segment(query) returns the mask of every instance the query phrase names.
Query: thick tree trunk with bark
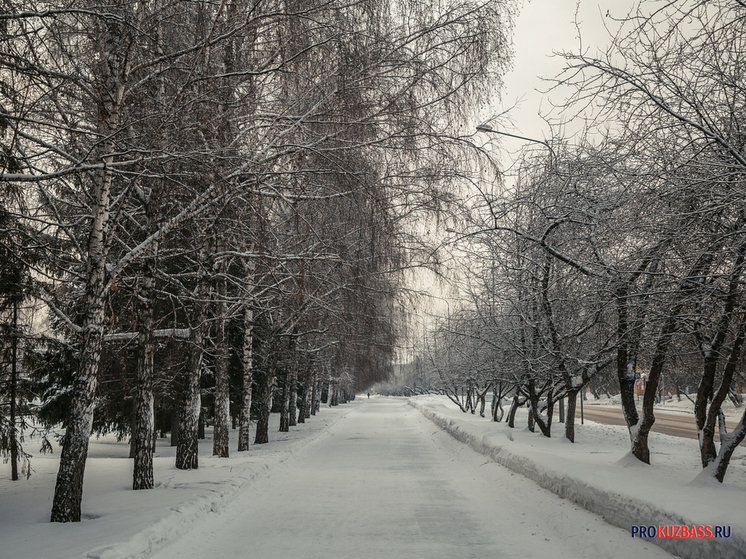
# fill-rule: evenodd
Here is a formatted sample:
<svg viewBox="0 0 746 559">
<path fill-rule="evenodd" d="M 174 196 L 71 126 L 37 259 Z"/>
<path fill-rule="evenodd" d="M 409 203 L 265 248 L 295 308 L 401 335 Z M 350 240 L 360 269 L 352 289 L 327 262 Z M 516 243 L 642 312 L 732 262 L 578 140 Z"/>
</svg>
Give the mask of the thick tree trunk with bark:
<svg viewBox="0 0 746 559">
<path fill-rule="evenodd" d="M 153 384 L 153 368 L 155 347 L 153 341 L 153 308 L 155 263 L 151 261 L 147 263 L 145 267 L 138 312 L 139 316 L 137 375 L 137 382 L 135 402 L 134 460 L 133 475 L 133 490 L 152 489 L 154 485 L 153 458 L 153 450 L 155 439 L 155 426 Z"/>
<path fill-rule="evenodd" d="M 248 451 L 250 443 L 250 417 L 252 397 L 253 367 L 253 357 L 252 353 L 253 335 L 253 311 L 247 306 L 244 310 L 244 328 L 242 354 L 242 377 L 241 400 L 241 408 L 239 414 L 239 424 L 238 451 Z"/>
<path fill-rule="evenodd" d="M 721 482 L 723 481 L 732 453 L 744 438 L 744 421 L 746 413 L 733 433 L 725 433 L 721 407 L 730 389 L 741 355 L 743 346 L 746 339 L 746 312 L 741 318 L 736 337 L 731 348 L 727 364 L 724 369 L 719 389 L 712 399 L 704 426 L 701 426 L 701 416 L 703 412 L 700 400 L 700 394 L 707 391 L 712 393 L 713 387 L 703 388 L 702 384 L 712 381 L 703 377 L 698 391 L 697 400 L 695 404 L 695 417 L 700 435 L 700 455 L 703 468 L 707 468 L 710 464 L 715 463 L 716 478 Z M 716 416 L 720 417 L 721 421 L 720 435 L 721 443 L 720 450 L 714 457 L 710 457 L 715 448 L 714 436 Z M 706 401 L 703 408 L 706 409 Z"/>
<path fill-rule="evenodd" d="M 81 331 L 79 371 L 75 379 L 72 394 L 56 483 L 51 515 L 51 522 L 80 522 L 84 471 L 92 425 L 103 339 L 104 309 L 104 290 L 106 279 L 106 264 L 108 249 L 105 236 L 110 225 L 109 202 L 113 172 L 104 165 L 94 179 L 94 217 L 88 242 L 86 292 L 85 305 L 86 311 L 85 322 Z M 109 96 L 102 96 L 98 110 L 100 117 L 99 127 L 102 137 L 107 137 L 118 128 L 119 109 L 124 89 L 119 76 L 111 76 L 107 67 L 101 84 L 106 83 Z M 107 140 L 102 147 L 103 161 L 107 164 L 113 163 L 113 144 Z"/>
<path fill-rule="evenodd" d="M 746 242 L 739 247 L 738 255 L 729 278 L 729 286 L 725 304 L 714 339 L 695 329 L 695 336 L 701 348 L 704 363 L 703 372 L 698 388 L 694 411 L 696 423 L 699 435 L 700 455 L 702 466 L 706 468 L 715 461 L 721 462 L 722 450 L 718 454 L 714 440 L 716 419 L 721 412 L 721 407 L 730 390 L 734 375 L 738 365 L 746 335 L 746 313 L 741 313 L 739 320 L 735 309 L 741 298 L 741 277 L 743 273 L 746 257 Z M 719 362 L 724 353 L 723 349 L 730 327 L 734 322 L 738 325 L 723 373 L 719 389 L 715 393 L 715 380 Z"/>
<path fill-rule="evenodd" d="M 626 292 L 617 295 L 617 335 L 618 339 L 617 358 L 617 378 L 619 383 L 622 408 L 627 426 L 631 428 L 637 425 L 639 418 L 634 399 L 635 375 L 634 359 L 630 360 L 629 350 L 627 340 L 629 334 L 628 329 Z"/>
<path fill-rule="evenodd" d="M 174 411 L 171 417 L 170 424 L 170 447 L 178 447 L 178 436 L 180 420 L 180 413 Z"/>
<path fill-rule="evenodd" d="M 230 413 L 230 400 L 227 358 L 225 354 L 225 347 L 221 341 L 221 347 L 215 347 L 217 354 L 215 360 L 215 411 L 214 424 L 213 455 L 220 457 L 229 457 L 229 435 L 231 422 Z"/>
<path fill-rule="evenodd" d="M 547 394 L 547 417 L 546 421 L 542 418 L 539 406 L 542 392 L 537 392 L 533 380 L 529 380 L 528 387 L 528 397 L 530 408 L 529 421 L 538 425 L 543 435 L 549 439 L 551 436 L 551 428 L 554 402 L 553 397 L 553 388 L 549 388 Z"/>
<path fill-rule="evenodd" d="M 95 397 L 98 384 L 98 374 L 102 347 L 103 309 L 103 296 L 99 293 L 90 293 L 91 300 L 87 332 L 83 336 L 81 344 L 81 362 L 79 371 L 75 379 L 60 459 L 51 514 L 51 522 L 79 522 L 81 518 L 81 509 L 84 473 L 95 405 Z"/>
<path fill-rule="evenodd" d="M 198 421 L 198 440 L 206 440 L 205 427 L 205 423 L 204 410 L 201 409 Z M 178 431 L 178 420 L 176 426 Z"/>
<path fill-rule="evenodd" d="M 201 409 L 201 395 L 200 388 L 203 354 L 203 316 L 201 312 L 197 320 L 197 326 L 191 329 L 191 341 L 188 354 L 187 367 L 183 377 L 183 399 L 179 412 L 179 433 L 176 452 L 176 469 L 198 469 L 198 427 Z"/>
<path fill-rule="evenodd" d="M 496 422 L 500 422 L 504 415 L 504 411 L 502 401 L 504 396 L 503 387 L 503 382 L 498 382 L 497 386 L 493 386 L 493 398 L 491 412 L 491 417 L 492 421 Z"/>
</svg>

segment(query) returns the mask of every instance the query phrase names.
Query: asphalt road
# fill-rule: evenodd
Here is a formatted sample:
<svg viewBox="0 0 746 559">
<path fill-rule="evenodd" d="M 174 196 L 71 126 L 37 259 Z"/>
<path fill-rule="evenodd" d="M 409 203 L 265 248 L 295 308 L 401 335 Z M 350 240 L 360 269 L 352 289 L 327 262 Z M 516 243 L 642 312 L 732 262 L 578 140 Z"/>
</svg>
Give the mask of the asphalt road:
<svg viewBox="0 0 746 559">
<path fill-rule="evenodd" d="M 655 422 L 651 431 L 674 436 L 697 439 L 697 434 L 694 416 L 689 414 L 680 414 L 655 411 Z M 599 406 L 585 404 L 584 409 L 584 417 L 595 422 L 608 425 L 626 425 L 621 408 L 610 406 Z M 738 422 L 732 420 L 726 420 L 727 430 L 732 431 Z M 580 411 L 578 406 L 576 413 L 576 421 L 580 421 Z M 558 413 L 555 409 L 555 417 L 559 418 Z M 746 440 L 740 444 L 746 447 Z M 719 435 L 716 435 L 716 440 L 719 441 Z"/>
<path fill-rule="evenodd" d="M 194 526 L 193 531 L 156 554 L 157 559 L 259 558 L 264 559 L 494 559 L 551 557 L 555 559 L 660 559 L 671 556 L 647 541 L 631 538 L 629 532 L 612 526 L 572 502 L 564 500 L 459 443 L 400 399 L 375 398 L 360 404 L 325 433 L 253 483 L 235 499 Z"/>
</svg>

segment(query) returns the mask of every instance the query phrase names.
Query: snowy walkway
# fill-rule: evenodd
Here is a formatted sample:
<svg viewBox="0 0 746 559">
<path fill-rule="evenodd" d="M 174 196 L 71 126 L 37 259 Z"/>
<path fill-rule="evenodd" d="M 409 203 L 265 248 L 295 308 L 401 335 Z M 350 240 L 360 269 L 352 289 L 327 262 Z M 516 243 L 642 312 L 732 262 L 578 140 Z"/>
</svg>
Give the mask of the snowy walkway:
<svg viewBox="0 0 746 559">
<path fill-rule="evenodd" d="M 269 476 L 252 484 L 234 500 L 199 522 L 190 533 L 153 556 L 158 559 L 182 559 L 223 557 L 294 558 L 426 558 L 430 559 L 539 557 L 568 558 L 653 558 L 670 556 L 654 545 L 630 538 L 629 532 L 609 526 L 603 520 L 476 453 L 443 432 L 401 399 L 376 398 L 355 404 L 355 408 L 323 434 L 270 471 Z"/>
<path fill-rule="evenodd" d="M 587 420 L 584 426 L 576 424 L 576 441 L 574 445 L 562 437 L 562 425 L 555 425 L 551 440 L 526 428 L 527 409 L 518 409 L 515 428 L 462 412 L 444 396 L 423 396 L 408 400 L 436 425 L 480 453 L 552 491 L 602 516 L 613 525 L 624 528 L 631 537 L 632 526 L 711 526 L 714 536 L 720 526 L 728 536 L 719 538 L 679 537 L 655 538 L 655 542 L 678 555 L 690 559 L 746 559 L 746 449 L 739 447 L 734 454 L 724 483 L 720 484 L 708 475 L 702 473 L 697 441 L 653 432 L 650 436 L 651 465 L 642 464 L 629 453 L 629 436 L 625 426 L 600 425 Z"/>
</svg>

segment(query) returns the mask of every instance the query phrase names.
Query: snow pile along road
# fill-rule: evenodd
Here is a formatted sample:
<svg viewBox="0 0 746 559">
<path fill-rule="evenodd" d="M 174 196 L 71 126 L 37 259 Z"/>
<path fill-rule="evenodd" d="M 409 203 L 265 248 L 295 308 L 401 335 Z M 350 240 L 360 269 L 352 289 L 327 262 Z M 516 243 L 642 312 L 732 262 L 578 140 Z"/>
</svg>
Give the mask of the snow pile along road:
<svg viewBox="0 0 746 559">
<path fill-rule="evenodd" d="M 731 537 L 709 538 L 648 538 L 671 553 L 687 559 L 719 558 L 734 559 L 746 557 L 746 453 L 741 446 L 734 455 L 724 485 L 700 475 L 697 441 L 650 433 L 651 465 L 641 463 L 629 454 L 629 438 L 624 427 L 599 425 L 589 422 L 576 426 L 576 444 L 563 439 L 563 424 L 552 425 L 554 438 L 548 439 L 526 429 L 526 409 L 518 411 L 515 430 L 502 423 L 495 423 L 478 416 L 463 413 L 445 397 L 428 396 L 411 398 L 409 403 L 458 440 L 513 471 L 531 479 L 541 486 L 602 516 L 607 522 L 630 531 L 632 539 L 632 526 L 703 526 L 722 527 Z"/>
</svg>

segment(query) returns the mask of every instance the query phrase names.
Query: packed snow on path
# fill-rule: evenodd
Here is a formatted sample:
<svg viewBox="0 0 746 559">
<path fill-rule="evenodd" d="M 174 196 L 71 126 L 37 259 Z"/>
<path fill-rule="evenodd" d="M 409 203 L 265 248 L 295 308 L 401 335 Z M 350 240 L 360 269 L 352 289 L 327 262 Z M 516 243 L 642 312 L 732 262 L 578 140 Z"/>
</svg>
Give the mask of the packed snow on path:
<svg viewBox="0 0 746 559">
<path fill-rule="evenodd" d="M 582 425 L 577 420 L 574 445 L 564 438 L 564 424 L 553 423 L 551 440 L 542 436 L 537 428 L 534 434 L 527 429 L 527 409 L 518 409 L 515 428 L 461 411 L 444 396 L 424 396 L 411 399 L 410 403 L 420 410 L 436 424 L 473 448 L 510 468 L 535 480 L 541 485 L 602 515 L 612 524 L 630 529 L 634 525 L 653 525 L 722 526 L 731 528 L 732 537 L 727 539 L 673 539 L 657 541 L 680 555 L 698 558 L 746 558 L 746 448 L 740 446 L 735 450 L 723 485 L 702 473 L 697 440 L 650 432 L 651 465 L 642 464 L 629 453 L 630 441 L 626 427 L 597 424 L 588 420 Z"/>
<path fill-rule="evenodd" d="M 609 526 L 602 519 L 559 497 L 460 444 L 400 399 L 375 398 L 358 406 L 325 435 L 270 472 L 267 478 L 255 484 L 216 514 L 205 519 L 190 533 L 155 555 L 155 559 L 186 559 L 253 556 L 265 559 L 295 557 L 312 558 L 426 558 L 430 559 L 523 557 L 584 558 L 655 558 L 671 556 L 650 543 L 630 538 L 629 532 Z"/>
</svg>

